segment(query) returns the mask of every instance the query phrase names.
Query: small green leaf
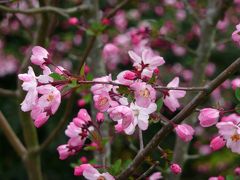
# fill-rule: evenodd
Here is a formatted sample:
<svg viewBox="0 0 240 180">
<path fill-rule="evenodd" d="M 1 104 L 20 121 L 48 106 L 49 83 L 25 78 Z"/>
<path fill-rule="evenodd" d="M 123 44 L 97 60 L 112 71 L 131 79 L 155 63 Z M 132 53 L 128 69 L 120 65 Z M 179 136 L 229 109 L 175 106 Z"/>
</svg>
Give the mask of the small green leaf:
<svg viewBox="0 0 240 180">
<path fill-rule="evenodd" d="M 161 112 L 160 111 L 163 105 L 163 101 L 161 97 L 160 99 L 158 99 L 156 103 L 157 105 L 157 112 Z"/>
<path fill-rule="evenodd" d="M 240 114 L 240 104 L 237 104 L 235 107 L 235 111 L 239 114 Z"/>
<path fill-rule="evenodd" d="M 235 96 L 238 100 L 239 102 L 240 100 L 240 88 L 237 88 L 235 91 Z"/>
<path fill-rule="evenodd" d="M 129 87 L 121 86 L 116 90 L 121 94 L 127 94 L 127 96 L 130 92 L 128 88 Z"/>
<path fill-rule="evenodd" d="M 53 78 L 55 80 L 64 80 L 65 78 L 60 75 L 61 74 L 55 73 L 51 73 L 49 76 Z"/>
<path fill-rule="evenodd" d="M 122 160 L 121 159 L 117 159 L 119 160 L 115 161 L 115 163 L 111 166 L 110 171 L 112 175 L 116 175 L 120 172 L 122 163 Z"/>
<path fill-rule="evenodd" d="M 96 147 L 92 146 L 88 146 L 84 147 L 84 150 L 87 151 L 95 151 L 96 149 Z"/>
<path fill-rule="evenodd" d="M 80 72 L 80 76 L 83 77 L 85 76 L 85 71 L 84 73 L 85 67 L 85 62 L 81 68 Z"/>
<path fill-rule="evenodd" d="M 226 180 L 234 180 L 234 176 L 232 175 L 227 175 L 226 178 Z"/>
<path fill-rule="evenodd" d="M 68 84 L 69 87 L 74 88 L 78 85 L 78 84 L 76 79 L 73 79 L 70 84 Z"/>
</svg>

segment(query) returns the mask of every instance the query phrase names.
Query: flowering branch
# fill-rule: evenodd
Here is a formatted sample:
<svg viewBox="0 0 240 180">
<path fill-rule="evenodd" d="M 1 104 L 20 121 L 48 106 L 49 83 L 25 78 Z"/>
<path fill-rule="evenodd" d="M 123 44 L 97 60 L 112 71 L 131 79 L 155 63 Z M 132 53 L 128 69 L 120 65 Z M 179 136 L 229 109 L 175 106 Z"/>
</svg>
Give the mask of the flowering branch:
<svg viewBox="0 0 240 180">
<path fill-rule="evenodd" d="M 188 103 L 171 121 L 178 124 L 180 123 L 192 113 L 198 105 L 204 101 L 208 95 L 209 95 L 222 83 L 229 77 L 235 73 L 240 67 L 240 58 L 239 58 L 234 62 L 219 75 L 207 85 L 205 86 L 208 90 L 200 92 L 193 98 L 193 100 Z M 169 122 L 168 124 L 158 131 L 144 149 L 138 153 L 130 165 L 124 170 L 122 172 L 117 178 L 119 180 L 126 179 L 126 177 L 129 177 L 144 160 L 144 159 L 151 151 L 155 149 L 158 145 L 173 129 L 173 125 Z"/>
<path fill-rule="evenodd" d="M 20 158 L 24 159 L 27 152 L 26 148 L 24 146 L 17 136 L 16 135 L 13 130 L 10 126 L 8 122 L 4 116 L 0 110 L 0 126 L 3 132 L 10 143 L 15 151 L 16 151 Z"/>
</svg>

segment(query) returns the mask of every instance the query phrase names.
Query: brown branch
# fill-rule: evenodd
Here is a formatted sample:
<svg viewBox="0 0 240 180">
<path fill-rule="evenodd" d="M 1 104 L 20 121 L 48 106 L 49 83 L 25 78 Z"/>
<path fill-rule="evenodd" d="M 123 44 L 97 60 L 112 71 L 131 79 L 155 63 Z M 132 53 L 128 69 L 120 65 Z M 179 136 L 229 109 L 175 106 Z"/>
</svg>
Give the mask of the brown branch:
<svg viewBox="0 0 240 180">
<path fill-rule="evenodd" d="M 240 69 L 240 58 L 239 58 L 234 62 L 219 75 L 207 85 L 206 84 L 207 91 L 203 91 L 199 93 L 171 120 L 174 123 L 178 124 L 180 123 L 192 113 L 199 104 L 203 102 L 207 96 L 211 94 L 212 90 L 213 91 L 228 78 Z M 168 123 L 168 124 L 159 130 L 154 136 L 144 149 L 138 153 L 132 162 L 117 178 L 119 180 L 123 180 L 130 176 L 138 167 L 144 160 L 147 155 L 158 146 L 158 145 L 173 129 L 172 123 Z"/>
<path fill-rule="evenodd" d="M 13 148 L 19 156 L 20 157 L 24 160 L 27 153 L 27 150 L 26 149 L 13 130 L 4 116 L 0 110 L 0 127 L 2 130 L 4 134 L 12 146 Z"/>
<path fill-rule="evenodd" d="M 85 11 L 90 9 L 90 7 L 89 6 L 81 5 L 76 7 L 65 9 L 51 6 L 47 6 L 35 8 L 31 8 L 26 10 L 18 9 L 14 9 L 1 5 L 0 6 L 0 10 L 4 12 L 11 13 L 19 13 L 29 15 L 35 14 L 44 13 L 50 12 L 55 13 L 62 16 L 66 18 L 67 18 L 71 17 L 69 15 L 79 11 Z"/>
<path fill-rule="evenodd" d="M 152 170 L 157 166 L 160 164 L 157 160 L 151 167 L 140 176 L 135 180 L 141 180 L 147 177 Z"/>
<path fill-rule="evenodd" d="M 0 96 L 9 97 L 15 97 L 19 96 L 19 93 L 20 92 L 11 90 L 0 88 Z"/>
</svg>

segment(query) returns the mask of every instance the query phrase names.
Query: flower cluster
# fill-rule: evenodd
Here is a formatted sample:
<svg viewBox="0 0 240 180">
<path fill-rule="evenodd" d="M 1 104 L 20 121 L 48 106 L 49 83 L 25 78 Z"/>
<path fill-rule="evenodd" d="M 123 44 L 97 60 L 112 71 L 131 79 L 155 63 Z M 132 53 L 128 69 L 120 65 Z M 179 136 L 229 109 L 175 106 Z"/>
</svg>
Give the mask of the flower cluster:
<svg viewBox="0 0 240 180">
<path fill-rule="evenodd" d="M 55 114 L 61 102 L 61 93 L 56 87 L 52 85 L 53 79 L 50 75 L 52 73 L 50 69 L 46 66 L 48 58 L 48 53 L 43 47 L 36 46 L 32 49 L 32 53 L 31 59 L 32 63 L 40 66 L 43 70 L 42 75 L 36 76 L 31 66 L 28 67 L 28 72 L 24 74 L 18 74 L 18 78 L 23 81 L 22 87 L 27 93 L 25 98 L 21 104 L 21 108 L 23 112 L 31 111 L 31 116 L 34 121 L 35 127 L 41 127 L 48 120 L 51 115 Z"/>
<path fill-rule="evenodd" d="M 236 153 L 240 153 L 240 129 L 239 125 L 240 121 L 240 116 L 234 113 L 227 116 L 222 116 L 225 112 L 224 110 L 220 110 L 212 108 L 205 108 L 201 110 L 199 115 L 198 118 L 202 127 L 209 127 L 215 125 L 218 129 L 218 133 L 220 134 L 211 140 L 210 146 L 214 151 L 218 150 L 222 148 L 226 145 L 227 147 L 231 149 L 231 151 Z"/>
<path fill-rule="evenodd" d="M 78 113 L 77 117 L 73 118 L 73 119 L 68 126 L 65 132 L 65 133 L 69 138 L 68 143 L 66 144 L 61 145 L 57 148 L 59 155 L 59 159 L 63 160 L 69 157 L 70 156 L 74 155 L 81 150 L 88 136 L 92 129 L 91 124 L 92 126 L 91 118 L 88 113 L 86 109 L 80 109 Z"/>
</svg>

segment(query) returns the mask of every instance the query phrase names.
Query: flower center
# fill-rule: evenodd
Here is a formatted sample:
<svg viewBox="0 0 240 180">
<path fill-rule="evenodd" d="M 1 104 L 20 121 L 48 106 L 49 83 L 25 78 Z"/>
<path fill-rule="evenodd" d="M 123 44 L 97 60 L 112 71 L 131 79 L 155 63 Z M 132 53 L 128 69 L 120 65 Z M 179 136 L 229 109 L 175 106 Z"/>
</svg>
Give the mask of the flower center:
<svg viewBox="0 0 240 180">
<path fill-rule="evenodd" d="M 96 179 L 99 180 L 106 180 L 105 177 L 101 176 L 100 176 Z"/>
<path fill-rule="evenodd" d="M 240 139 L 240 134 L 233 134 L 235 135 L 231 136 L 232 141 L 235 142 L 239 141 Z"/>
<path fill-rule="evenodd" d="M 48 102 L 52 101 L 54 99 L 54 95 L 50 94 L 49 96 L 48 94 L 47 101 L 50 101 Z"/>
<path fill-rule="evenodd" d="M 99 102 L 100 106 L 101 106 L 105 105 L 108 101 L 108 98 L 104 97 L 103 97 L 101 98 L 100 98 Z"/>
<path fill-rule="evenodd" d="M 143 90 L 140 90 L 140 95 L 147 98 L 150 96 L 150 93 L 148 89 L 147 88 Z"/>
</svg>

